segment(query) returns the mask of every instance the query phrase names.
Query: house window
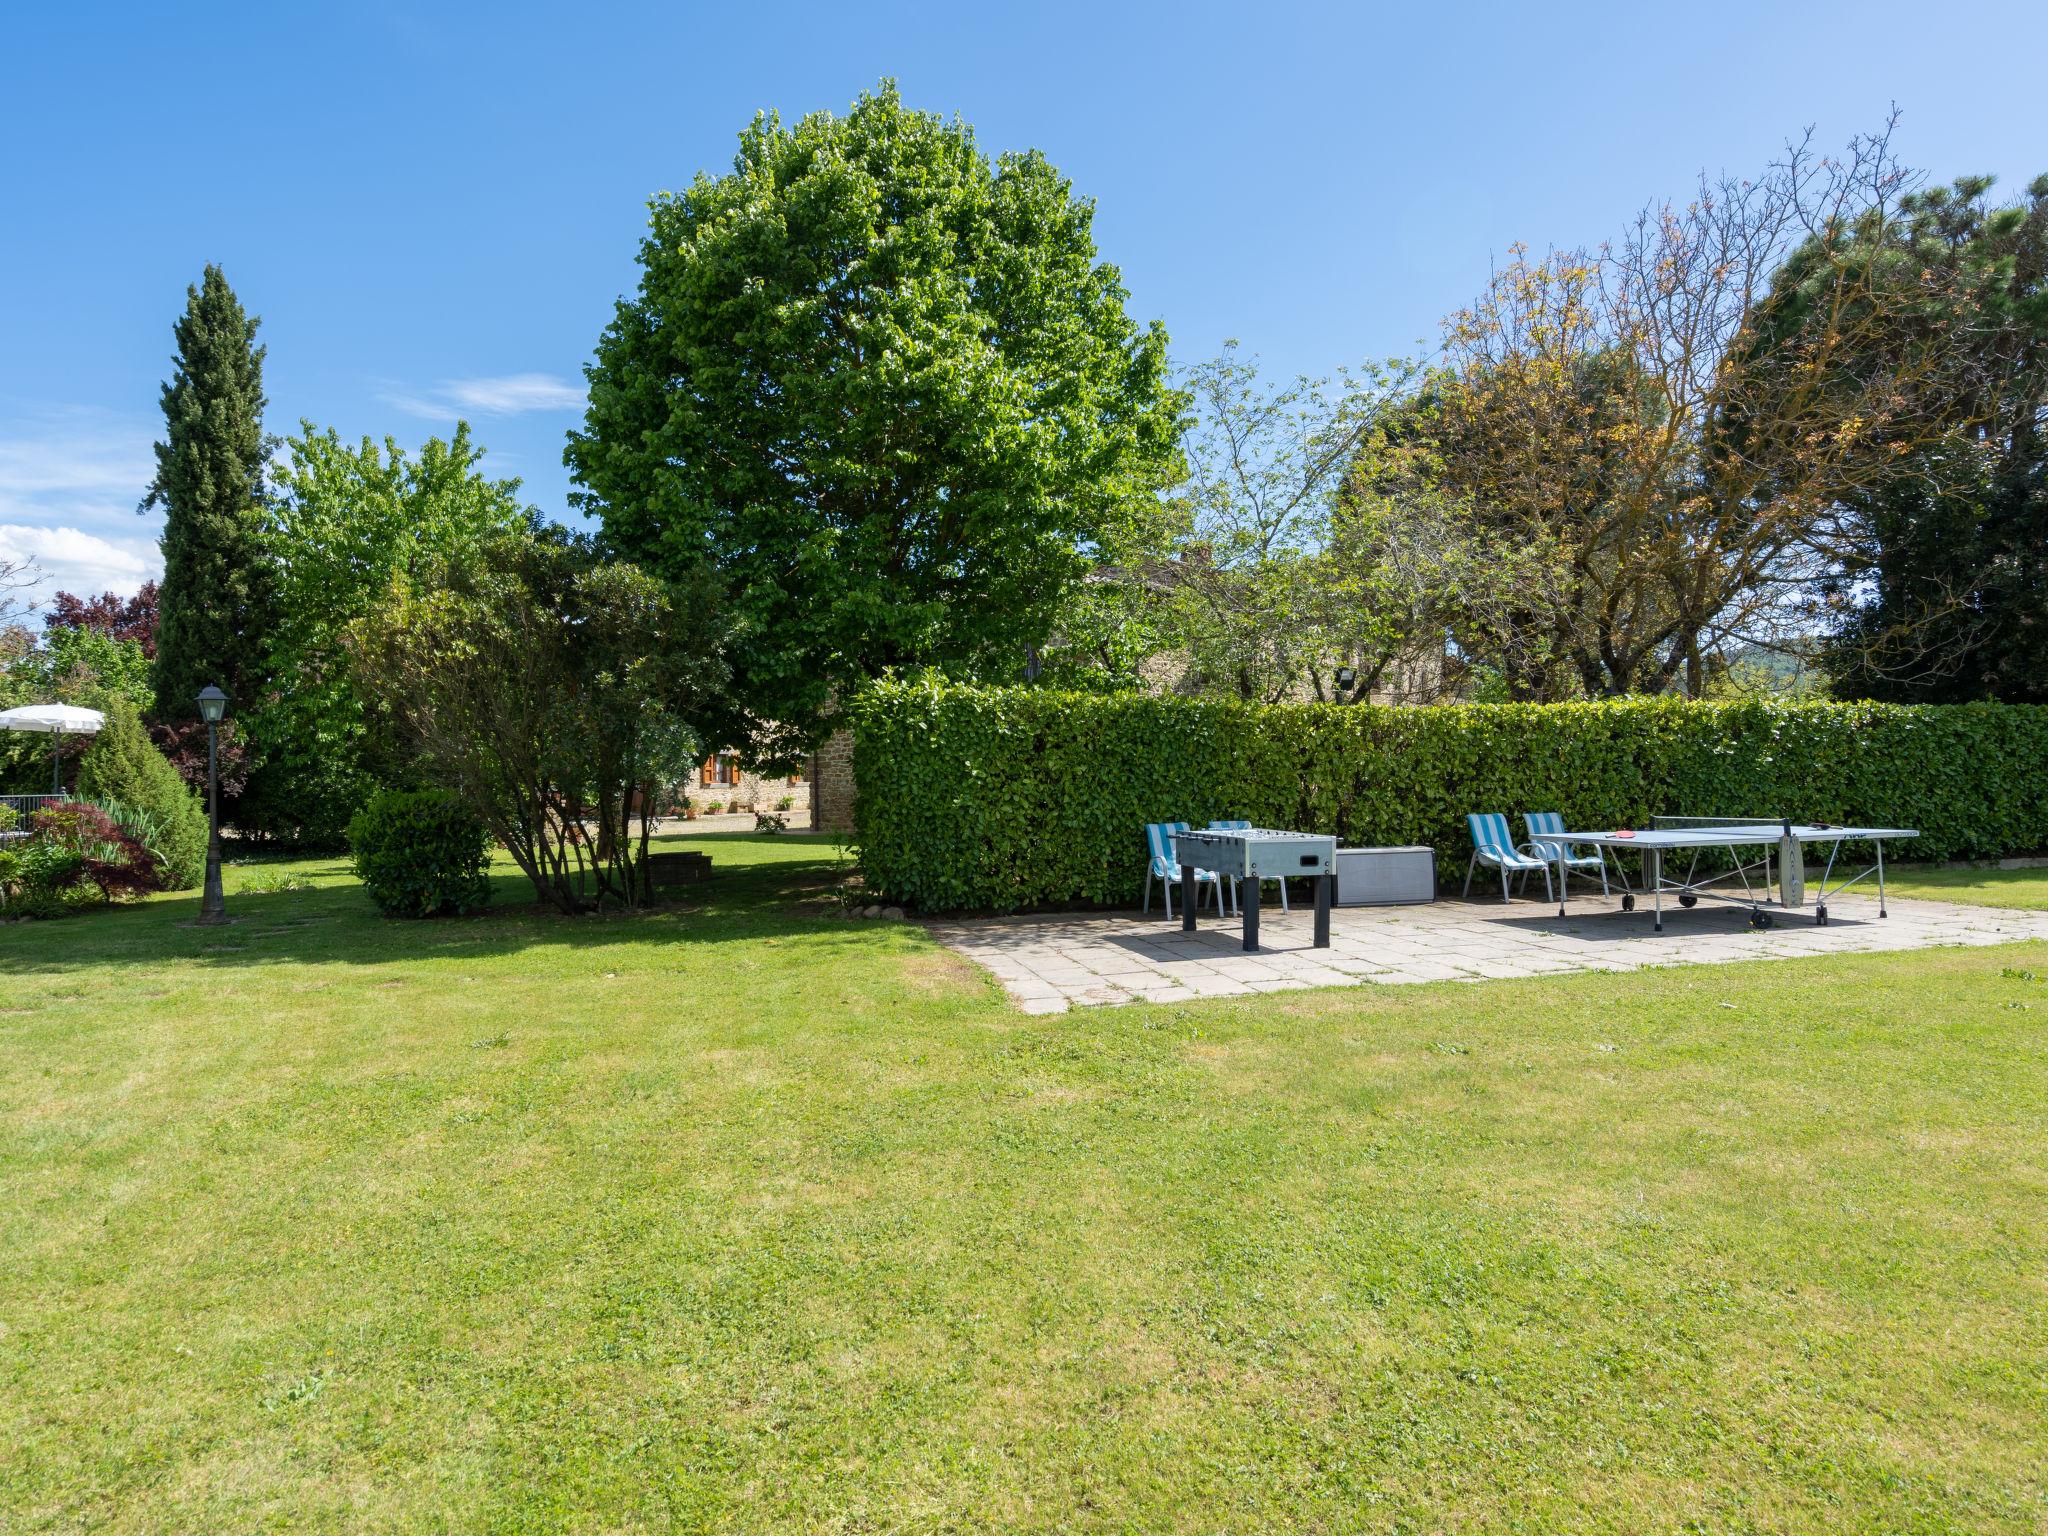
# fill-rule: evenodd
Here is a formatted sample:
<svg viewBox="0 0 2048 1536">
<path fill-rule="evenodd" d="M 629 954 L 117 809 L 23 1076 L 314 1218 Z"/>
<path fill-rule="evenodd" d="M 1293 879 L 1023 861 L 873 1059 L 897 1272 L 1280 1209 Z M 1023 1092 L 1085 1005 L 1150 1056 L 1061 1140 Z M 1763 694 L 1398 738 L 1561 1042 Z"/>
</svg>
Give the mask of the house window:
<svg viewBox="0 0 2048 1536">
<path fill-rule="evenodd" d="M 736 753 L 718 753 L 704 761 L 700 768 L 700 784 L 706 786 L 716 785 L 737 786 L 741 780 L 741 766 Z"/>
</svg>

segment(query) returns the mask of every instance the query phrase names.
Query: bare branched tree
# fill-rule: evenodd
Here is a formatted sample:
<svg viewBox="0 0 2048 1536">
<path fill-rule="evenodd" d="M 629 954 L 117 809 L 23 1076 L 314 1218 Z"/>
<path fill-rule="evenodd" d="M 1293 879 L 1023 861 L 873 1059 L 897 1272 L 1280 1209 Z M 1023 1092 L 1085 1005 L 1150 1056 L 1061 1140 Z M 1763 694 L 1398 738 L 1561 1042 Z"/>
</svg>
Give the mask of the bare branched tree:
<svg viewBox="0 0 2048 1536">
<path fill-rule="evenodd" d="M 30 596 L 38 579 L 38 572 L 32 561 L 24 557 L 0 555 L 0 632 L 21 626 L 34 612 L 37 606 Z"/>
<path fill-rule="evenodd" d="M 1376 675 L 1398 648 L 1399 617 L 1370 585 L 1368 571 L 1344 557 L 1332 522 L 1347 473 L 1387 408 L 1406 388 L 1410 371 L 1396 365 L 1272 386 L 1261 379 L 1256 361 L 1239 358 L 1233 342 L 1220 357 L 1189 370 L 1183 380 L 1195 407 L 1182 443 L 1187 475 L 1174 495 L 1178 534 L 1168 558 L 1149 563 L 1144 577 L 1175 611 L 1163 628 L 1186 666 L 1182 686 L 1271 702 L 1289 696 L 1334 697 L 1339 666 Z"/>
<path fill-rule="evenodd" d="M 1757 180 L 1704 175 L 1688 202 L 1648 207 L 1618 241 L 1595 253 L 1555 252 L 1537 261 L 1518 250 L 1477 303 L 1448 321 L 1436 432 L 1445 485 L 1506 539 L 1552 539 L 1570 563 L 1562 599 L 1526 619 L 1549 630 L 1560 667 L 1509 679 L 1521 697 L 1703 690 L 1711 650 L 1778 641 L 1799 630 L 1822 581 L 1839 568 L 1857 531 L 1844 523 L 1843 506 L 1919 462 L 1913 450 L 1954 432 L 1969 350 L 1951 329 L 1922 323 L 1942 306 L 1934 272 L 1915 282 L 1873 272 L 1868 230 L 1886 224 L 1915 178 L 1891 153 L 1889 125 L 1832 160 L 1802 139 Z"/>
</svg>

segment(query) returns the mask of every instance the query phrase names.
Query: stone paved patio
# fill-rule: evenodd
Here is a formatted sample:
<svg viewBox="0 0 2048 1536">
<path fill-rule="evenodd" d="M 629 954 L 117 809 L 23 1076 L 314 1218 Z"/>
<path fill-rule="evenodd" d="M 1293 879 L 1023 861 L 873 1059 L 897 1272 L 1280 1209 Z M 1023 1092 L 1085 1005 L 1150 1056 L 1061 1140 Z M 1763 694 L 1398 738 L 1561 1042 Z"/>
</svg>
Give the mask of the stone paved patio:
<svg viewBox="0 0 2048 1536">
<path fill-rule="evenodd" d="M 1664 934 L 1654 934 L 1648 912 L 1625 913 L 1601 898 L 1574 899 L 1564 919 L 1543 902 L 1440 902 L 1426 906 L 1338 908 L 1332 915 L 1332 947 L 1314 950 L 1309 912 L 1262 913 L 1261 951 L 1244 954 L 1237 924 L 1205 912 L 1193 936 L 1157 917 L 1126 913 L 1061 914 L 927 923 L 935 938 L 989 970 L 1028 1013 L 1060 1012 L 1077 1005 L 1176 1000 L 1310 987 L 1489 979 L 1957 945 L 1985 945 L 2048 937 L 2048 914 L 1925 901 L 1891 900 L 1889 918 L 1878 918 L 1876 899 L 1844 894 L 1831 900 L 1829 926 L 1814 926 L 1810 913 L 1780 913 L 1770 930 L 1750 930 L 1745 911 L 1719 902 L 1667 913 Z"/>
</svg>

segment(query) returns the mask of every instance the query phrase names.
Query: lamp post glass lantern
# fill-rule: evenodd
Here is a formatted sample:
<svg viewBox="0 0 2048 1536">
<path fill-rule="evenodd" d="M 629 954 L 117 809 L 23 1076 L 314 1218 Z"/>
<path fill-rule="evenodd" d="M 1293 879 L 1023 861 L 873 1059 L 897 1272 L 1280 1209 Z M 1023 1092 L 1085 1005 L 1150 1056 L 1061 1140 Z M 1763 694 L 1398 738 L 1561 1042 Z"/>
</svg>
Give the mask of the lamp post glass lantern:
<svg viewBox="0 0 2048 1536">
<path fill-rule="evenodd" d="M 200 714 L 207 724 L 209 745 L 208 780 L 209 840 L 202 905 L 198 921 L 204 925 L 227 922 L 222 884 L 218 811 L 217 734 L 227 700 L 226 695 L 216 686 L 208 685 L 196 696 Z"/>
</svg>

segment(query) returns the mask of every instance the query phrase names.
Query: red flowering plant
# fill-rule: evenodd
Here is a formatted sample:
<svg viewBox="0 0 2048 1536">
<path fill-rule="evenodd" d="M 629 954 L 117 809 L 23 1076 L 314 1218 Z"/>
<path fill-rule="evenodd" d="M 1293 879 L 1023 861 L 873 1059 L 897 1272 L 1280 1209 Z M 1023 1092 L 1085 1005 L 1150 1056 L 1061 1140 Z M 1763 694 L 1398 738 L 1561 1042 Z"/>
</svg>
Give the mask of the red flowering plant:
<svg viewBox="0 0 2048 1536">
<path fill-rule="evenodd" d="M 49 883 L 53 886 L 95 885 L 106 900 L 141 895 L 162 888 L 161 865 L 140 838 L 103 808 L 85 801 L 63 801 L 38 809 L 30 819 L 30 835 L 64 857 L 51 866 Z"/>
</svg>

